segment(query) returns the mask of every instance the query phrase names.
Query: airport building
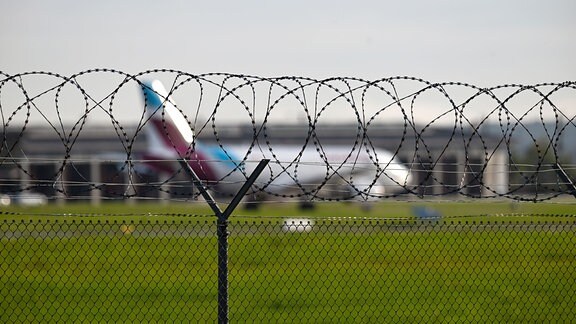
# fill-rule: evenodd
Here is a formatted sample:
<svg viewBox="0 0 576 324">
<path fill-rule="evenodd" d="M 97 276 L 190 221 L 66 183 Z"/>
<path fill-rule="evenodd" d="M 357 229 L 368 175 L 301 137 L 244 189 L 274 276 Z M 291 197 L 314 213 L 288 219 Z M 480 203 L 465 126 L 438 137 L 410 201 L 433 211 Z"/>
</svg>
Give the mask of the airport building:
<svg viewBox="0 0 576 324">
<path fill-rule="evenodd" d="M 197 134 L 197 141 L 208 144 L 218 143 L 224 146 L 242 143 L 252 143 L 260 148 L 273 150 L 275 145 L 293 144 L 299 146 L 343 145 L 356 150 L 378 148 L 390 151 L 411 170 L 412 178 L 408 196 L 433 197 L 437 196 L 458 195 L 481 197 L 497 196 L 508 192 L 509 150 L 499 137 L 480 136 L 476 133 L 458 128 L 418 128 L 395 124 L 391 125 L 371 125 L 364 129 L 355 124 L 328 125 L 316 127 L 274 124 L 263 128 L 232 126 L 221 127 L 216 130 L 208 127 Z M 140 128 L 116 128 L 112 131 L 94 127 L 72 130 L 67 134 L 52 128 L 30 126 L 23 130 L 5 130 L 0 169 L 0 193 L 11 195 L 29 192 L 37 192 L 57 201 L 71 198 L 98 202 L 103 199 L 117 199 L 124 196 L 176 198 L 189 196 L 193 189 L 185 174 L 175 175 L 171 190 L 164 190 L 161 185 L 152 185 L 166 182 L 156 176 L 138 174 L 138 180 L 128 171 L 132 166 L 125 161 L 139 157 L 147 148 L 147 134 Z M 143 185 L 126 186 L 130 183 Z"/>
</svg>

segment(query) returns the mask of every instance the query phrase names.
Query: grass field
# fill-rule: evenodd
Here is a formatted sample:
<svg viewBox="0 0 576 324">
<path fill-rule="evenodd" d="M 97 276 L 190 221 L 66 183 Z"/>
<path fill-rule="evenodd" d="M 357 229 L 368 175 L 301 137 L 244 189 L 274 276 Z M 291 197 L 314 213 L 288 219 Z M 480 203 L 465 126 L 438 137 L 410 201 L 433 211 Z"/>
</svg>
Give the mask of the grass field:
<svg viewBox="0 0 576 324">
<path fill-rule="evenodd" d="M 413 208 L 417 206 L 423 206 L 432 208 L 440 213 L 443 218 L 455 219 L 460 218 L 473 218 L 477 216 L 484 220 L 490 217 L 506 216 L 569 215 L 576 216 L 576 200 L 570 197 L 552 202 L 544 203 L 516 202 L 505 200 L 475 200 L 454 202 L 442 201 L 394 201 L 371 204 L 369 209 L 362 208 L 359 203 L 318 202 L 313 210 L 301 210 L 297 203 L 280 203 L 276 202 L 264 203 L 258 210 L 247 210 L 239 206 L 232 216 L 237 218 L 268 218 L 303 216 L 317 218 L 352 217 L 365 218 L 409 218 L 414 217 Z M 145 201 L 128 204 L 121 202 L 109 202 L 94 206 L 83 202 L 77 203 L 73 202 L 62 205 L 53 204 L 34 207 L 10 206 L 0 208 L 0 219 L 13 217 L 15 212 L 22 219 L 35 215 L 50 216 L 48 215 L 66 216 L 70 218 L 90 216 L 102 219 L 148 220 L 157 215 L 172 217 L 207 215 L 214 215 L 213 211 L 202 201 L 191 203 L 173 203 L 165 204 Z M 107 217 L 115 214 L 121 217 Z M 225 209 L 223 203 L 220 208 Z"/>
<path fill-rule="evenodd" d="M 447 218 L 440 222 L 392 221 L 381 218 L 411 217 L 413 203 L 395 202 L 376 205 L 367 213 L 356 205 L 337 203 L 322 204 L 312 211 L 301 211 L 291 204 L 266 205 L 258 212 L 239 210 L 230 225 L 230 320 L 236 322 L 455 322 L 568 322 L 576 320 L 576 310 L 573 306 L 576 295 L 576 218 L 567 215 L 575 213 L 572 203 L 531 204 L 489 203 L 426 203 Z M 210 214 L 210 210 L 201 205 L 109 204 L 93 207 L 83 203 L 35 208 L 6 207 L 0 217 L 0 322 L 67 322 L 90 321 L 125 322 L 174 321 L 215 322 L 217 310 L 217 254 L 213 217 L 185 216 Z M 282 217 L 306 216 L 315 222 L 310 232 L 292 233 L 281 230 Z M 518 218 L 501 215 L 533 215 Z"/>
</svg>

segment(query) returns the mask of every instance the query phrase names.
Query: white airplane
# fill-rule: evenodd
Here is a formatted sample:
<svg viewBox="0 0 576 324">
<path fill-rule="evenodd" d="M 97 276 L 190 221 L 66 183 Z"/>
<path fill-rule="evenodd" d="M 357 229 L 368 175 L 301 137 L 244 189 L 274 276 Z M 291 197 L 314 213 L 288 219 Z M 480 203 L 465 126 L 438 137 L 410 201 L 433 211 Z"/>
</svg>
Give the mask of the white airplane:
<svg viewBox="0 0 576 324">
<path fill-rule="evenodd" d="M 352 147 L 329 145 L 320 147 L 309 145 L 305 147 L 292 145 L 276 146 L 264 149 L 256 146 L 243 145 L 205 145 L 196 140 L 190 124 L 159 80 L 142 83 L 147 120 L 145 127 L 148 144 L 148 150 L 144 157 L 147 168 L 152 171 L 170 176 L 182 169 L 176 161 L 184 158 L 204 184 L 215 193 L 226 196 L 233 196 L 244 183 L 260 160 L 269 158 L 270 162 L 254 184 L 251 197 L 260 196 L 262 192 L 272 196 L 287 198 L 297 198 L 302 201 L 334 199 L 375 200 L 389 194 L 404 191 L 412 179 L 409 170 L 389 151 L 362 146 Z"/>
</svg>

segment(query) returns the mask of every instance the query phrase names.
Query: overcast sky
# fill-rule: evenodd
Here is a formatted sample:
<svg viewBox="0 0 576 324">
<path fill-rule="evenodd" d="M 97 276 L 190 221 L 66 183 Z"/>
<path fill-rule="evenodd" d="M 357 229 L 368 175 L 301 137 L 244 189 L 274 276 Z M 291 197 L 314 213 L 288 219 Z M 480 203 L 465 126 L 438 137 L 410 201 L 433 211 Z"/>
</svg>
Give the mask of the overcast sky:
<svg viewBox="0 0 576 324">
<path fill-rule="evenodd" d="M 462 0 L 404 1 L 364 0 L 352 1 L 252 1 L 150 1 L 6 0 L 0 2 L 0 70 L 10 74 L 36 70 L 49 71 L 67 75 L 87 69 L 101 67 L 117 69 L 132 73 L 158 68 L 173 68 L 191 73 L 226 72 L 265 76 L 291 75 L 318 78 L 345 76 L 374 79 L 400 75 L 419 77 L 433 82 L 446 81 L 462 81 L 485 87 L 509 83 L 532 83 L 576 80 L 576 41 L 576 0 L 495 0 L 473 1 Z"/>
</svg>

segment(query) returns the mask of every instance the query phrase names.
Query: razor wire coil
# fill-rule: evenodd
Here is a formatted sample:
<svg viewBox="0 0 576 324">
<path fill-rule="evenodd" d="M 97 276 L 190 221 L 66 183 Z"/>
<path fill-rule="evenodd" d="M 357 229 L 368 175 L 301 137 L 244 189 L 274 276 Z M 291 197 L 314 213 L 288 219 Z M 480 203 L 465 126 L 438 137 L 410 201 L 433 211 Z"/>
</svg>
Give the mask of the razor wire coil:
<svg viewBox="0 0 576 324">
<path fill-rule="evenodd" d="M 186 100 L 175 105 L 198 140 L 208 140 L 221 151 L 219 160 L 195 158 L 200 145 L 194 140 L 181 156 L 198 161 L 200 175 L 211 173 L 205 166 L 232 162 L 234 167 L 206 183 L 213 191 L 228 194 L 221 188 L 247 178 L 245 167 L 257 162 L 255 156 L 270 157 L 272 166 L 265 178 L 252 187 L 251 196 L 267 195 L 287 199 L 329 201 L 354 199 L 367 200 L 410 196 L 427 197 L 450 195 L 472 198 L 503 197 L 515 200 L 542 201 L 572 193 L 573 188 L 556 175 L 560 164 L 573 178 L 576 157 L 565 155 L 570 135 L 576 128 L 572 106 L 576 81 L 542 83 L 533 85 L 509 84 L 485 88 L 462 82 L 433 82 L 414 77 L 400 76 L 371 80 L 349 77 L 318 79 L 292 76 L 266 77 L 222 73 L 192 74 L 176 70 L 160 69 L 131 74 L 111 69 L 91 69 L 67 76 L 41 71 L 14 74 L 0 73 L 0 109 L 3 131 L 0 166 L 17 169 L 20 175 L 3 175 L 2 193 L 16 193 L 43 190 L 55 196 L 82 197 L 96 190 L 113 199 L 163 194 L 173 197 L 198 197 L 198 193 L 183 189 L 184 173 L 179 167 L 162 179 L 150 178 L 149 171 L 141 168 L 140 145 L 152 120 L 142 111 L 151 98 L 130 101 L 130 107 L 120 107 L 128 90 L 145 88 L 142 80 L 159 77 L 168 80 L 168 96 Z M 121 152 L 120 157 L 106 159 L 117 168 L 105 180 L 93 181 L 83 165 L 95 158 L 78 155 L 86 135 L 93 127 L 102 127 L 113 135 L 108 137 Z M 413 177 L 398 179 L 391 175 L 396 163 L 383 156 L 376 132 L 393 112 L 398 130 L 386 148 L 395 160 L 400 159 Z M 322 133 L 340 114 L 348 116 L 345 120 L 351 131 L 339 161 L 334 161 L 329 158 L 330 138 Z M 298 112 L 301 132 L 292 146 L 296 148 L 290 157 L 281 156 L 281 139 L 274 131 L 280 117 L 293 115 Z M 43 156 L 27 150 L 27 138 L 35 128 L 39 124 L 52 140 L 60 145 L 55 156 Z M 238 155 L 228 149 L 230 117 L 235 123 L 247 125 L 246 148 Z M 32 173 L 28 165 L 38 160 L 54 163 L 54 170 Z M 442 105 L 426 117 L 427 106 L 419 101 L 428 97 L 442 101 Z M 303 171 L 312 165 L 322 176 L 315 182 L 304 181 Z M 99 94 L 92 81 L 101 78 L 107 83 L 107 91 Z M 525 141 L 524 152 L 531 151 L 529 158 L 515 151 L 519 138 Z M 164 133 L 169 134 L 169 124 L 164 111 L 159 106 Z M 131 109 L 131 121 L 122 121 L 120 109 Z M 459 151 L 460 161 L 446 162 L 452 151 Z M 373 193 L 382 180 L 387 182 L 383 193 Z M 358 177 L 364 168 L 371 168 L 368 179 Z M 433 133 L 439 128 L 444 129 L 445 136 L 439 140 Z M 287 190 L 276 190 L 275 183 L 281 180 Z M 507 176 L 510 181 L 498 182 L 492 178 Z M 315 161 L 306 161 L 310 152 L 314 152 Z M 70 105 L 71 98 L 79 100 L 80 104 Z M 491 167 L 501 167 L 498 172 L 491 171 Z"/>
</svg>

